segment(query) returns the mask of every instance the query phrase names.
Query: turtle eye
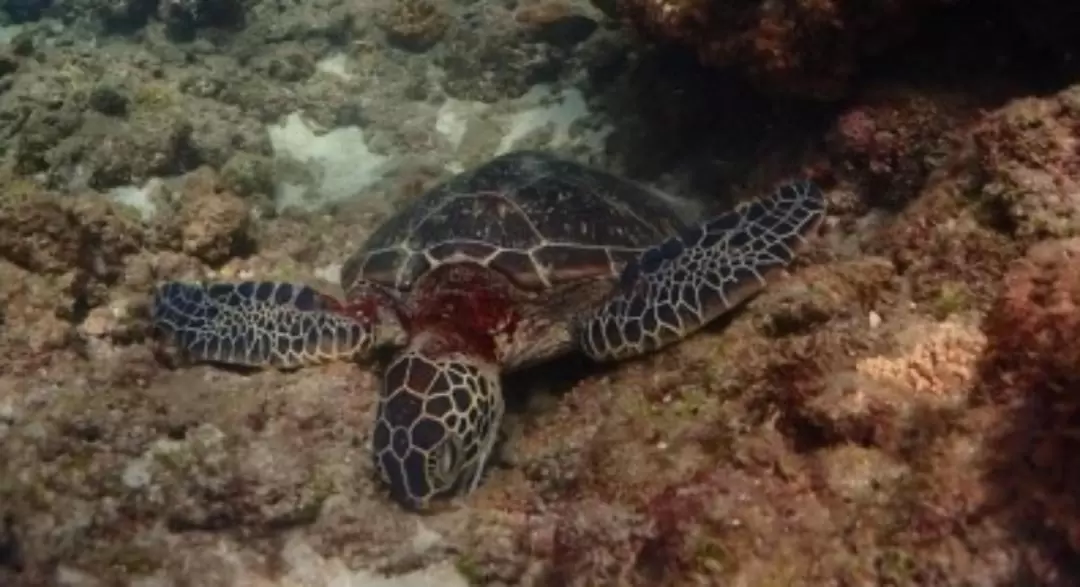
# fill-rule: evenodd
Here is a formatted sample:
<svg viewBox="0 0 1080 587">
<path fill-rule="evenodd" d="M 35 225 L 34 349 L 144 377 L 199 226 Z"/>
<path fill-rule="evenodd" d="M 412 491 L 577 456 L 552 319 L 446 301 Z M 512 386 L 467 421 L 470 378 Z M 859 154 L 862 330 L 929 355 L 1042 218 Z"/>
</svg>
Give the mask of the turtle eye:
<svg viewBox="0 0 1080 587">
<path fill-rule="evenodd" d="M 456 473 L 458 469 L 460 452 L 458 443 L 455 437 L 451 436 L 437 447 L 432 457 L 434 468 L 433 473 L 435 484 L 448 487 L 455 481 Z"/>
</svg>

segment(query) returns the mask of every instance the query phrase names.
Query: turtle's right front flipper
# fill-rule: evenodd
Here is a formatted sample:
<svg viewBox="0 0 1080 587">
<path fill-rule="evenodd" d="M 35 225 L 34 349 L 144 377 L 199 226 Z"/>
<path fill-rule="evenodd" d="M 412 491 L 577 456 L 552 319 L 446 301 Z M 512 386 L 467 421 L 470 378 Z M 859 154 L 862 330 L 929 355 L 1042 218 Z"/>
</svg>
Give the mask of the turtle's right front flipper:
<svg viewBox="0 0 1080 587">
<path fill-rule="evenodd" d="M 304 285 L 268 281 L 216 282 L 174 282 L 163 283 L 155 291 L 152 309 L 153 325 L 167 335 L 193 360 L 257 367 L 290 368 L 342 359 L 354 358 L 367 352 L 373 344 L 378 326 L 373 316 L 351 311 L 333 298 Z"/>
<path fill-rule="evenodd" d="M 684 338 L 762 290 L 776 273 L 790 265 L 807 240 L 826 217 L 826 199 L 821 190 L 809 180 L 786 183 L 766 197 L 740 205 L 736 209 L 706 221 L 648 250 L 624 268 L 619 285 L 608 300 L 590 313 L 580 317 L 575 327 L 579 345 L 587 355 L 598 361 L 617 360 L 652 352 Z"/>
</svg>

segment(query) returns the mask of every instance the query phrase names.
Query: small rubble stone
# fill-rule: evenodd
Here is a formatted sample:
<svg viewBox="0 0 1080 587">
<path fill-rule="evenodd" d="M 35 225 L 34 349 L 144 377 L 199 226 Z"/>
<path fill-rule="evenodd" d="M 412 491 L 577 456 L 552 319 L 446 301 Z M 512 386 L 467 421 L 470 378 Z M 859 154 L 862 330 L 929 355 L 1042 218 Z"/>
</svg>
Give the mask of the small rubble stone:
<svg viewBox="0 0 1080 587">
<path fill-rule="evenodd" d="M 129 101 L 127 97 L 121 92 L 112 86 L 102 85 L 95 88 L 91 93 L 89 99 L 90 106 L 99 112 L 106 115 L 113 116 L 124 116 L 127 112 Z"/>
<path fill-rule="evenodd" d="M 221 169 L 221 180 L 227 189 L 240 196 L 246 198 L 252 197 L 262 200 L 272 197 L 274 189 L 273 160 L 266 156 L 240 152 L 230 158 Z"/>
<path fill-rule="evenodd" d="M 446 52 L 439 62 L 447 70 L 444 88 L 449 95 L 459 99 L 493 103 L 522 96 L 534 85 L 549 82 L 557 77 L 563 66 L 558 56 L 549 45 L 524 41 L 515 35 L 507 35 L 501 39 L 473 33 L 456 33 L 448 40 Z"/>
<path fill-rule="evenodd" d="M 158 16 L 165 24 L 171 36 L 179 40 L 192 40 L 197 30 L 204 27 L 234 28 L 242 25 L 245 15 L 245 0 L 160 0 L 158 6 Z"/>
<path fill-rule="evenodd" d="M 430 49 L 444 37 L 452 22 L 441 0 L 402 0 L 394 3 L 381 12 L 378 22 L 392 45 L 409 51 L 424 52 Z"/>
<path fill-rule="evenodd" d="M 585 41 L 599 28 L 599 24 L 595 19 L 576 8 L 567 0 L 534 0 L 520 5 L 515 13 L 515 20 L 531 31 L 532 36 L 538 40 L 562 48 L 569 49 Z"/>
<path fill-rule="evenodd" d="M 251 203 L 229 191 L 223 186 L 217 173 L 207 167 L 202 167 L 184 177 L 181 185 L 173 196 L 178 211 L 163 221 L 167 232 L 175 235 L 178 250 L 200 259 L 213 266 L 220 265 L 236 255 L 245 253 L 254 246 L 251 231 Z"/>
<path fill-rule="evenodd" d="M 250 62 L 250 66 L 255 70 L 264 74 L 269 78 L 285 82 L 297 82 L 307 79 L 315 72 L 315 64 L 309 52 L 300 45 L 293 43 L 287 43 L 274 46 L 272 50 L 259 53 Z"/>
</svg>

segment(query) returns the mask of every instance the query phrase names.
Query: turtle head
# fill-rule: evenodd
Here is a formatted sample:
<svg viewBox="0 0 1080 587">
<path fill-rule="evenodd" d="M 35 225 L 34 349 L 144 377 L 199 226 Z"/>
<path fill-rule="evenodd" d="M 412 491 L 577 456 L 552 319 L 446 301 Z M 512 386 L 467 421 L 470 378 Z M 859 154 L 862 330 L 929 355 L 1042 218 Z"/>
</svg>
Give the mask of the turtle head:
<svg viewBox="0 0 1080 587">
<path fill-rule="evenodd" d="M 394 500 L 413 510 L 426 510 L 433 499 L 470 492 L 477 487 L 492 451 L 504 411 L 498 370 L 493 361 L 471 353 L 445 351 L 436 340 L 438 335 L 424 332 L 413 338 L 410 345 L 395 356 L 385 371 L 377 412 L 372 449 L 376 468 Z"/>
</svg>

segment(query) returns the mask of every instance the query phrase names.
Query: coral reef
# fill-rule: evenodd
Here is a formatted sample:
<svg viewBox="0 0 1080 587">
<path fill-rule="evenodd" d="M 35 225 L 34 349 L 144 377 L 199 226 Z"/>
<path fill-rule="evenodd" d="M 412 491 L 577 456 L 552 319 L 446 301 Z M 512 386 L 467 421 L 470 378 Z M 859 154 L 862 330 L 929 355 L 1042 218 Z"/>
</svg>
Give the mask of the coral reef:
<svg viewBox="0 0 1080 587">
<path fill-rule="evenodd" d="M 992 477 L 1003 501 L 1011 508 L 1017 525 L 1034 536 L 1048 529 L 1064 538 L 1074 557 L 1080 554 L 1080 469 L 1074 456 L 1080 448 L 1080 397 L 1075 390 L 1080 389 L 1080 275 L 1076 270 L 1076 260 L 1080 252 L 1080 239 L 1051 240 L 1034 247 L 1025 258 L 1015 262 L 1006 277 L 1001 294 L 988 316 L 984 330 L 991 344 L 984 363 L 983 399 L 1007 409 L 995 438 L 996 450 L 990 458 Z"/>
<path fill-rule="evenodd" d="M 22 175 L 46 174 L 46 183 L 53 187 L 83 184 L 99 190 L 142 182 L 154 176 L 179 174 L 203 164 L 222 166 L 236 151 L 269 154 L 269 145 L 261 126 L 240 114 L 239 109 L 211 100 L 199 100 L 177 87 L 175 80 L 156 79 L 150 71 L 130 66 L 130 58 L 122 58 L 120 69 L 90 52 L 71 54 L 44 53 L 32 58 L 20 59 L 18 73 L 0 99 L 0 131 L 11 138 L 11 147 L 5 150 L 3 165 Z"/>
<path fill-rule="evenodd" d="M 48 0 L 12 0 L 0 4 L 0 14 L 5 13 L 16 23 L 34 22 L 43 17 L 57 18 L 70 22 L 77 22 L 111 33 L 124 33 L 139 29 L 155 20 L 163 24 L 170 37 L 179 41 L 190 41 L 199 28 L 237 29 L 243 25 L 246 12 L 255 2 L 251 0 L 85 0 L 70 2 L 55 2 Z"/>
<path fill-rule="evenodd" d="M 244 21 L 247 5 L 253 4 L 253 0 L 158 0 L 158 16 L 165 24 L 168 31 L 172 37 L 182 40 L 191 40 L 195 35 L 196 30 L 203 27 L 234 28 L 241 27 Z"/>
<path fill-rule="evenodd" d="M 447 73 L 443 86 L 448 95 L 459 99 L 486 102 L 495 102 L 502 99 L 520 97 L 534 85 L 555 80 L 565 64 L 567 56 L 555 46 L 530 40 L 522 29 L 514 24 L 513 13 L 490 6 L 461 16 L 468 26 L 458 26 L 448 33 L 438 63 Z"/>
<path fill-rule="evenodd" d="M 875 67 L 899 54 L 921 52 L 927 30 L 955 36 L 960 22 L 972 50 L 985 68 L 990 55 L 997 57 L 1008 44 L 1019 52 L 1028 51 L 1026 69 L 1054 69 L 1076 73 L 1068 55 L 1077 48 L 1075 38 L 1070 32 L 1080 20 L 1080 13 L 1072 5 L 1047 2 L 1032 4 L 1008 0 L 986 4 L 953 3 L 936 0 L 897 0 L 868 4 L 854 1 L 804 2 L 794 0 L 738 2 L 698 0 L 618 0 L 618 12 L 647 38 L 673 43 L 693 51 L 708 66 L 734 68 L 746 75 L 756 86 L 768 92 L 828 101 L 848 96 Z M 989 22 L 1002 26 L 1000 31 L 984 37 L 979 29 Z M 947 53 L 957 53 L 955 45 Z"/>
<path fill-rule="evenodd" d="M 560 47 L 571 48 L 587 40 L 600 26 L 591 11 L 587 11 L 567 0 L 534 0 L 521 4 L 515 11 L 515 19 L 535 39 Z"/>
<path fill-rule="evenodd" d="M 936 0 L 919 0 L 876 3 L 871 7 L 859 2 L 800 2 L 789 0 L 778 2 L 711 2 L 703 0 L 620 0 L 619 9 L 638 29 L 649 35 L 683 44 L 693 49 L 705 63 L 717 66 L 737 65 L 758 83 L 767 88 L 822 99 L 842 97 L 863 60 L 907 39 L 915 32 L 928 11 L 942 4 Z"/>
<path fill-rule="evenodd" d="M 5 301 L 0 333 L 0 352 L 10 369 L 19 363 L 17 359 L 42 360 L 47 353 L 61 350 L 73 342 L 74 325 L 82 321 L 91 309 L 104 303 L 112 296 L 112 290 L 125 280 L 129 261 L 146 242 L 136 218 L 107 202 L 93 198 L 73 198 L 37 190 L 32 183 L 13 184 L 9 182 L 0 201 L 0 266 L 5 277 L 0 283 L 0 295 Z"/>
<path fill-rule="evenodd" d="M 974 134 L 975 159 L 982 170 L 978 189 L 987 213 L 996 216 L 996 221 L 1023 241 L 1028 243 L 1047 238 L 1065 238 L 1080 234 L 1080 153 L 1075 144 L 1080 140 L 1080 87 L 1073 86 L 1057 94 L 1051 99 L 1028 98 L 1017 100 L 982 122 Z"/>
<path fill-rule="evenodd" d="M 851 182 L 853 191 L 869 195 L 865 203 L 877 207 L 899 209 L 921 190 L 928 176 L 955 147 L 952 134 L 974 120 L 977 111 L 972 97 L 960 91 L 931 93 L 921 90 L 888 88 L 891 92 L 873 89 L 852 99 L 855 105 L 838 116 L 826 139 L 834 173 Z"/>
<path fill-rule="evenodd" d="M 414 51 L 422 52 L 428 50 L 444 36 L 451 22 L 445 8 L 434 0 L 406 0 L 385 8 L 379 22 L 386 32 L 389 41 L 393 44 Z"/>
<path fill-rule="evenodd" d="M 447 28 L 443 44 L 436 56 L 437 62 L 446 72 L 442 88 L 452 97 L 491 103 L 519 97 L 535 85 L 553 82 L 574 69 L 578 48 L 598 30 L 601 16 L 594 8 L 579 2 L 559 0 L 537 0 L 510 7 L 479 3 L 469 4 L 454 14 L 456 24 Z"/>
<path fill-rule="evenodd" d="M 1076 585 L 1080 544 L 1077 379 L 1080 134 L 1080 87 L 1052 57 L 1075 44 L 1069 12 L 1060 2 L 956 7 L 965 14 L 1011 15 L 1016 50 L 986 44 L 1000 29 L 968 38 L 934 20 L 944 2 L 875 3 L 530 0 L 511 4 L 443 0 L 277 1 L 74 0 L 0 3 L 13 22 L 0 43 L 0 433 L 0 585 L 46 585 L 607 584 L 642 585 Z M 378 386 L 378 364 L 334 364 L 297 372 L 241 371 L 184 363 L 151 335 L 146 313 L 153 284 L 163 279 L 258 278 L 298 280 L 336 292 L 341 261 L 400 203 L 495 150 L 520 145 L 557 150 L 624 173 L 685 199 L 688 214 L 720 208 L 796 173 L 815 177 L 827 189 L 831 213 L 823 237 L 787 276 L 725 321 L 664 352 L 624 364 L 597 367 L 574 358 L 509 377 L 507 441 L 481 489 L 429 515 L 415 516 L 393 506 L 375 480 L 367 450 Z M 613 20 L 618 10 L 648 34 L 694 47 L 705 66 L 679 48 L 638 45 Z M 346 195 L 297 208 L 280 206 L 297 189 L 331 185 Z M 901 44 L 937 26 L 940 34 Z"/>
<path fill-rule="evenodd" d="M 251 204 L 224 188 L 216 173 L 208 167 L 203 167 L 184 177 L 182 183 L 170 198 L 177 206 L 162 217 L 168 220 L 159 223 L 157 236 L 161 244 L 196 258 L 211 266 L 217 266 L 237 256 L 244 256 L 250 252 L 254 245 L 251 229 Z"/>
</svg>

